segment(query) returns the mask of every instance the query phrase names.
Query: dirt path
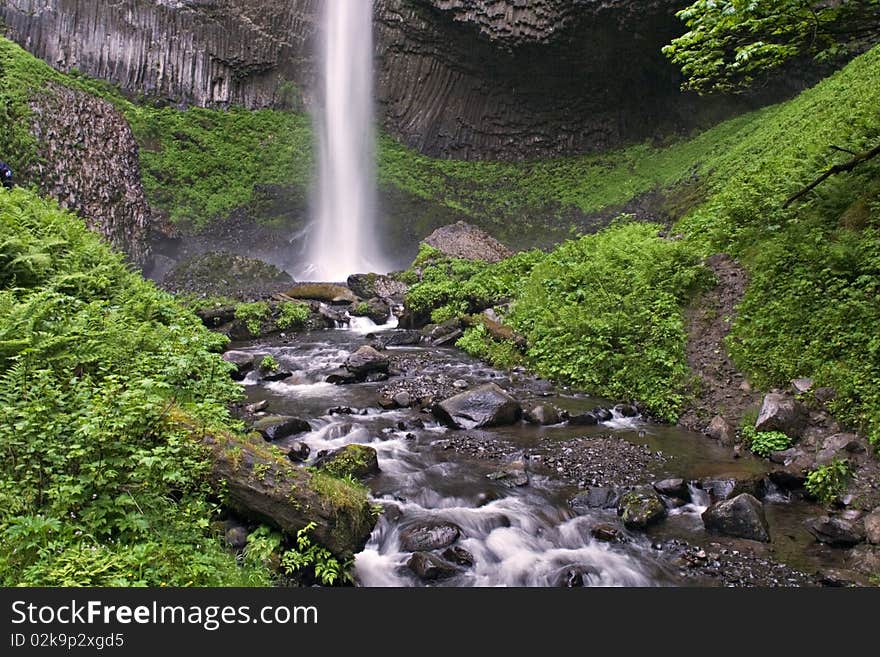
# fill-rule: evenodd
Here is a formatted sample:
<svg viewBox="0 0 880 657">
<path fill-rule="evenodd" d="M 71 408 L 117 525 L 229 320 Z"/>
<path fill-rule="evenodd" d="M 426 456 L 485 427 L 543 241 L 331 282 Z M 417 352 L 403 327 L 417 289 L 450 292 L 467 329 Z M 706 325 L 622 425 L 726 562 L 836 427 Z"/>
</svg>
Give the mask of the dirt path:
<svg viewBox="0 0 880 657">
<path fill-rule="evenodd" d="M 736 307 L 743 297 L 748 281 L 747 274 L 740 264 L 726 254 L 716 254 L 708 259 L 707 264 L 718 278 L 718 284 L 695 300 L 686 313 L 688 339 L 686 351 L 688 365 L 698 382 L 694 387 L 694 400 L 679 421 L 680 425 L 693 431 L 703 431 L 715 415 L 721 415 L 732 427 L 736 427 L 744 412 L 759 405 L 761 396 L 750 388 L 746 380 L 730 360 L 724 342 L 736 316 Z"/>
</svg>

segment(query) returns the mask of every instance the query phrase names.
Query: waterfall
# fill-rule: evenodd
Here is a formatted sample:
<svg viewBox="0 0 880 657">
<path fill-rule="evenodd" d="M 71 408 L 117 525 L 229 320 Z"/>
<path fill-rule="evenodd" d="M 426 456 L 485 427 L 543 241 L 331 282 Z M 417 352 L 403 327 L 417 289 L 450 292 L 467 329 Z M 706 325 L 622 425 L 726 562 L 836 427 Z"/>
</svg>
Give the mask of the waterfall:
<svg viewBox="0 0 880 657">
<path fill-rule="evenodd" d="M 359 0 L 324 0 L 323 5 L 320 63 L 322 100 L 315 116 L 319 151 L 317 197 L 313 202 L 314 214 L 308 240 L 308 266 L 301 278 L 325 281 L 343 281 L 351 273 L 387 271 L 382 258 L 375 226 L 376 203 L 375 182 L 375 142 L 373 108 L 373 76 L 372 3 Z"/>
</svg>

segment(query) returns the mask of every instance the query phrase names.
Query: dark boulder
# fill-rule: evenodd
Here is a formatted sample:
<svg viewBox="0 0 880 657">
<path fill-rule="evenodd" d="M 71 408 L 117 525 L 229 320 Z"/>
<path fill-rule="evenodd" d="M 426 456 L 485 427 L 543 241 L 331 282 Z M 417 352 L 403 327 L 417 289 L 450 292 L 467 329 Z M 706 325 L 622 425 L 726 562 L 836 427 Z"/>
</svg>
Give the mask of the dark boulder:
<svg viewBox="0 0 880 657">
<path fill-rule="evenodd" d="M 432 408 L 432 412 L 436 418 L 451 428 L 469 430 L 477 428 L 509 425 L 518 421 L 521 415 L 521 406 L 514 398 L 494 383 L 490 383 L 459 394 L 445 400 Z"/>
<path fill-rule="evenodd" d="M 310 424 L 306 421 L 299 418 L 287 416 L 271 416 L 261 419 L 254 423 L 252 428 L 261 434 L 266 441 L 276 441 L 301 433 L 312 431 Z"/>
<path fill-rule="evenodd" d="M 363 346 L 349 356 L 343 367 L 350 372 L 356 377 L 362 380 L 372 373 L 382 373 L 387 374 L 389 367 L 389 363 L 388 358 L 373 348 L 368 346 Z"/>
<path fill-rule="evenodd" d="M 621 542 L 625 540 L 623 533 L 619 528 L 609 524 L 600 524 L 591 528 L 590 533 L 593 538 L 602 542 Z"/>
<path fill-rule="evenodd" d="M 525 418 L 528 423 L 545 426 L 559 424 L 562 420 L 561 415 L 558 409 L 552 406 L 542 404 L 532 408 L 525 413 Z"/>
<path fill-rule="evenodd" d="M 389 334 L 381 336 L 379 339 L 381 344 L 385 347 L 402 346 L 415 346 L 421 344 L 424 337 L 420 331 L 412 330 L 398 330 Z"/>
<path fill-rule="evenodd" d="M 408 560 L 406 565 L 413 573 L 423 580 L 430 581 L 447 578 L 455 575 L 460 572 L 458 568 L 437 556 L 429 552 L 415 552 Z"/>
<path fill-rule="evenodd" d="M 553 580 L 555 588 L 582 588 L 590 578 L 600 578 L 600 573 L 595 567 L 579 564 L 567 566 L 557 572 Z"/>
<path fill-rule="evenodd" d="M 341 368 L 339 369 L 333 370 L 327 373 L 325 377 L 325 382 L 337 385 L 343 385 L 352 384 L 358 382 L 358 377 L 347 369 Z"/>
<path fill-rule="evenodd" d="M 256 356 L 252 352 L 238 351 L 228 351 L 223 354 L 223 359 L 235 366 L 230 375 L 232 379 L 238 381 L 245 379 L 248 373 L 254 370 L 254 361 L 258 359 L 262 360 L 262 355 Z"/>
<path fill-rule="evenodd" d="M 764 512 L 762 503 L 752 495 L 743 493 L 729 500 L 719 502 L 709 507 L 701 516 L 707 531 L 724 535 L 766 542 L 770 541 L 769 527 Z"/>
<path fill-rule="evenodd" d="M 630 404 L 618 404 L 613 407 L 613 412 L 620 416 L 625 417 L 635 417 L 639 415 L 638 409 L 634 406 Z"/>
<path fill-rule="evenodd" d="M 654 489 L 661 495 L 686 501 L 690 499 L 690 495 L 687 483 L 683 478 L 672 478 L 660 481 L 653 484 Z"/>
<path fill-rule="evenodd" d="M 590 412 L 580 414 L 569 417 L 568 422 L 570 425 L 579 426 L 593 426 L 598 424 L 599 420 L 595 413 Z"/>
<path fill-rule="evenodd" d="M 294 462 L 303 462 L 307 460 L 310 454 L 310 448 L 307 444 L 300 441 L 295 441 L 289 445 L 288 458 Z"/>
<path fill-rule="evenodd" d="M 389 305 L 383 300 L 376 298 L 372 298 L 366 301 L 354 304 L 349 311 L 350 315 L 368 318 L 376 324 L 385 324 L 388 320 L 391 311 Z"/>
<path fill-rule="evenodd" d="M 474 565 L 475 559 L 472 553 L 465 549 L 459 546 L 452 546 L 444 550 L 442 554 L 443 558 L 452 563 L 462 566 L 470 567 Z"/>
<path fill-rule="evenodd" d="M 247 544 L 248 531 L 244 526 L 236 524 L 231 524 L 225 531 L 225 540 L 227 545 L 234 550 L 239 551 L 244 549 Z"/>
<path fill-rule="evenodd" d="M 313 464 L 318 468 L 336 477 L 350 476 L 356 479 L 362 479 L 377 474 L 380 470 L 376 450 L 368 445 L 348 444 L 321 457 Z"/>
<path fill-rule="evenodd" d="M 799 438 L 806 427 L 809 420 L 809 412 L 803 404 L 792 397 L 778 393 L 770 393 L 765 396 L 755 427 L 756 431 L 779 431 L 794 439 Z"/>
<path fill-rule="evenodd" d="M 354 274 L 348 277 L 347 286 L 354 294 L 363 299 L 377 298 L 382 299 L 393 299 L 398 302 L 402 301 L 408 289 L 408 284 L 385 275 L 370 273 L 365 274 Z"/>
<path fill-rule="evenodd" d="M 644 487 L 630 491 L 622 496 L 618 504 L 618 513 L 621 517 L 625 527 L 632 529 L 643 529 L 664 519 L 667 515 L 667 510 L 660 496 L 651 488 Z"/>
<path fill-rule="evenodd" d="M 616 508 L 620 499 L 620 493 L 613 488 L 603 487 L 592 487 L 587 490 L 578 494 L 568 502 L 577 513 L 582 513 L 590 509 L 601 509 Z"/>
<path fill-rule="evenodd" d="M 470 260 L 480 260 L 492 263 L 511 257 L 513 252 L 484 231 L 460 220 L 458 223 L 438 228 L 422 242 L 448 256 Z"/>
<path fill-rule="evenodd" d="M 416 525 L 403 530 L 400 535 L 400 544 L 402 550 L 410 552 L 421 552 L 442 549 L 448 547 L 460 537 L 461 531 L 457 525 L 447 522 L 437 522 Z"/>
<path fill-rule="evenodd" d="M 824 516 L 806 520 L 807 530 L 820 542 L 836 547 L 852 547 L 867 540 L 864 525 L 861 521 L 852 521 L 841 518 Z"/>
</svg>

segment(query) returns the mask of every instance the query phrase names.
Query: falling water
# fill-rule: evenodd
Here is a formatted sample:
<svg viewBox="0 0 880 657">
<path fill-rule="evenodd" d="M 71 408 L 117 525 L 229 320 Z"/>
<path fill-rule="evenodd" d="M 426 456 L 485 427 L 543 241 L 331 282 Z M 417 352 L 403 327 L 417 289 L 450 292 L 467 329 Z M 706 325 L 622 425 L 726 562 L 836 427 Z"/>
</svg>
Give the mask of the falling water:
<svg viewBox="0 0 880 657">
<path fill-rule="evenodd" d="M 321 58 L 323 100 L 316 121 L 319 143 L 319 176 L 313 223 L 308 242 L 308 268 L 302 278 L 326 281 L 343 281 L 351 273 L 388 270 L 383 266 L 375 225 L 375 158 L 372 92 L 372 3 L 347 0 L 326 0 L 323 4 Z"/>
</svg>

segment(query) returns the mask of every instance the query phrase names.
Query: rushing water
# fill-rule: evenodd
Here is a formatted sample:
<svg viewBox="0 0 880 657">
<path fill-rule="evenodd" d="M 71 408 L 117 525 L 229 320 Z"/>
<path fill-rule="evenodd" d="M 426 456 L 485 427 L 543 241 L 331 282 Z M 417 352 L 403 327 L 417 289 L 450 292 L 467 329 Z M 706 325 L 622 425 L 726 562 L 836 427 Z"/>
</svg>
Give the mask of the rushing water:
<svg viewBox="0 0 880 657">
<path fill-rule="evenodd" d="M 342 281 L 352 273 L 385 270 L 375 228 L 375 156 L 372 89 L 373 85 L 372 3 L 347 0 L 327 0 L 323 3 L 321 53 L 321 83 L 322 101 L 316 117 L 319 154 L 317 197 L 314 202 L 315 212 L 308 240 L 308 267 L 299 277 L 310 280 Z"/>
<path fill-rule="evenodd" d="M 614 510 L 594 510 L 579 516 L 567 502 L 577 489 L 533 470 L 527 487 L 509 487 L 489 476 L 499 465 L 443 446 L 449 438 L 466 432 L 452 432 L 418 409 L 383 410 L 377 406 L 380 383 L 335 386 L 322 380 L 365 341 L 366 324 L 353 330 L 331 330 L 298 336 L 288 345 L 242 345 L 247 351 L 273 354 L 283 369 L 294 374 L 284 381 L 264 383 L 251 376 L 244 382 L 249 400 L 267 400 L 271 412 L 308 418 L 314 430 L 288 439 L 308 443 L 312 455 L 353 443 L 366 444 L 376 448 L 381 472 L 368 482 L 375 501 L 386 507 L 365 549 L 355 557 L 356 582 L 363 586 L 421 586 L 426 585 L 405 565 L 411 554 L 401 549 L 400 536 L 405 529 L 424 523 L 451 522 L 462 529 L 457 545 L 474 555 L 474 565 L 449 578 L 431 584 L 445 586 L 558 586 L 575 571 L 587 586 L 636 586 L 677 585 L 683 583 L 670 557 L 654 549 L 653 542 L 664 535 L 703 539 L 701 513 L 710 502 L 704 491 L 692 487 L 692 502 L 670 512 L 670 518 L 652 533 L 625 532 L 626 542 L 604 543 L 593 538 L 590 531 L 599 523 L 619 524 Z M 654 425 L 639 418 L 615 418 L 597 427 L 538 427 L 522 423 L 485 432 L 488 437 L 526 451 L 548 441 L 563 441 L 586 435 L 611 434 L 654 451 L 661 450 L 668 459 L 645 474 L 646 480 L 677 474 L 691 479 L 724 474 L 748 475 L 766 471 L 766 465 L 754 459 L 732 459 L 730 453 L 706 439 L 674 428 Z M 473 386 L 493 379 L 526 403 L 541 401 L 578 413 L 602 401 L 576 394 L 549 390 L 528 377 L 517 378 L 491 368 L 454 349 L 431 349 L 420 375 L 451 382 L 461 378 Z M 388 351 L 423 356 L 425 348 L 400 347 Z M 332 407 L 351 407 L 354 414 L 329 413 Z"/>
</svg>

